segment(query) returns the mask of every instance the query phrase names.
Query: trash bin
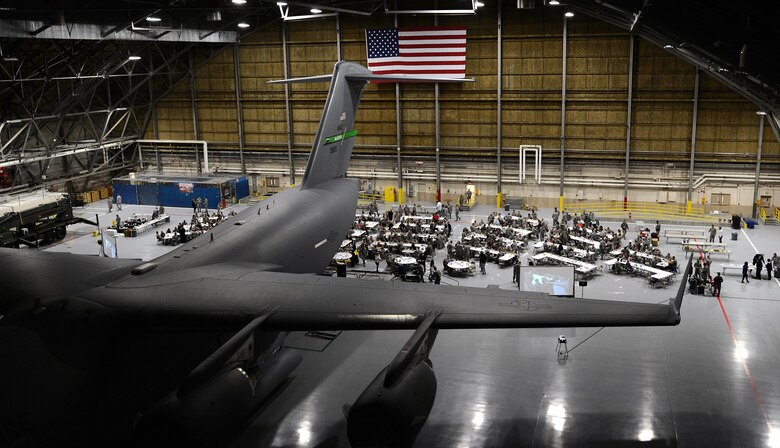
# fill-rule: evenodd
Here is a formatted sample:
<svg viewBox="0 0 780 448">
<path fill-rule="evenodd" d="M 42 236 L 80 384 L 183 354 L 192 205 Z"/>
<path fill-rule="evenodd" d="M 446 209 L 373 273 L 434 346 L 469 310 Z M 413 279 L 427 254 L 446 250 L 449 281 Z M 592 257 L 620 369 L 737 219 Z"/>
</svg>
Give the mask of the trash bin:
<svg viewBox="0 0 780 448">
<path fill-rule="evenodd" d="M 731 240 L 733 241 L 737 241 L 738 239 L 738 232 L 732 232 L 731 236 Z"/>
<path fill-rule="evenodd" d="M 741 217 L 738 215 L 732 215 L 732 229 L 740 229 L 741 223 Z"/>
<path fill-rule="evenodd" d="M 507 202 L 504 206 L 504 210 L 508 212 L 509 210 L 510 212 L 510 204 L 508 203 Z"/>
</svg>

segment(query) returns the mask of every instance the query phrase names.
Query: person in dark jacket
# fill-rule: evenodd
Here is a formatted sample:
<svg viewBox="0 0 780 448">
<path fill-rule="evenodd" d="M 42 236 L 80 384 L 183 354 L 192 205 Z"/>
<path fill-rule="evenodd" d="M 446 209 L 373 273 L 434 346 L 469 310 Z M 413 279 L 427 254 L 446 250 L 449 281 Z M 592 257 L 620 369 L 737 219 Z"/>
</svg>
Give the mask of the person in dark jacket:
<svg viewBox="0 0 780 448">
<path fill-rule="evenodd" d="M 720 297 L 721 293 L 721 285 L 723 281 L 723 279 L 720 274 L 719 272 L 718 272 L 713 280 L 714 292 L 715 297 Z"/>
<path fill-rule="evenodd" d="M 479 257 L 479 262 L 481 274 L 486 274 L 486 269 L 485 269 L 487 258 L 485 251 L 481 251 Z"/>
<path fill-rule="evenodd" d="M 773 279 L 772 278 L 773 266 L 771 259 L 766 262 L 767 278 L 769 280 Z"/>
<path fill-rule="evenodd" d="M 520 279 L 519 277 L 520 275 L 520 259 L 518 256 L 515 260 L 513 268 L 513 283 L 519 283 Z"/>
<path fill-rule="evenodd" d="M 745 283 L 746 280 L 748 284 L 749 282 L 749 266 L 747 261 L 743 264 L 742 271 L 742 283 Z"/>
<path fill-rule="evenodd" d="M 441 275 L 435 266 L 431 266 L 431 270 L 429 276 L 429 281 L 432 283 L 436 284 L 440 284 L 441 282 Z"/>
</svg>

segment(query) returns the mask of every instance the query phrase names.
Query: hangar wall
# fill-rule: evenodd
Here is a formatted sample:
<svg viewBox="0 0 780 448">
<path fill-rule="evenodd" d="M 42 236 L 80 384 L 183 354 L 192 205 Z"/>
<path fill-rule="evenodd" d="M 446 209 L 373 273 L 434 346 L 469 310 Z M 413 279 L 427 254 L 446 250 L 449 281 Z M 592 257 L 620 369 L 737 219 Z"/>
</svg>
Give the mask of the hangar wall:
<svg viewBox="0 0 780 448">
<path fill-rule="evenodd" d="M 194 89 L 186 81 L 156 105 L 156 137 L 164 139 L 204 139 L 216 150 L 223 150 L 221 170 L 240 168 L 231 152 L 237 152 L 241 139 L 250 169 L 268 156 L 287 152 L 288 140 L 284 88 L 265 81 L 284 78 L 283 26 L 279 21 L 251 35 L 237 46 L 237 51 L 224 51 L 194 74 Z M 565 153 L 567 179 L 586 181 L 579 185 L 567 185 L 565 195 L 573 199 L 582 189 L 591 199 L 623 199 L 623 186 L 598 180 L 623 178 L 626 148 L 630 35 L 612 26 L 580 15 L 568 21 Z M 545 197 L 557 204 L 558 185 L 524 187 L 517 182 L 518 148 L 523 143 L 543 146 L 544 178 L 557 181 L 561 140 L 562 10 L 554 7 L 521 10 L 505 5 L 503 11 L 502 173 L 504 194 Z M 637 37 L 635 41 L 629 178 L 672 179 L 667 189 L 674 191 L 673 201 L 685 203 L 691 142 L 695 68 L 663 49 Z M 443 190 L 462 190 L 462 176 L 447 181 L 448 159 L 473 159 L 478 180 L 486 202 L 494 204 L 497 143 L 497 10 L 485 7 L 475 16 L 438 17 L 440 26 L 465 24 L 468 30 L 467 75 L 477 80 L 472 84 L 440 86 L 440 152 L 442 159 Z M 725 167 L 746 177 L 755 172 L 759 121 L 755 106 L 710 77 L 701 74 L 696 135 L 696 178 L 720 171 Z M 372 17 L 346 16 L 286 24 L 290 77 L 329 73 L 338 58 L 365 63 L 364 28 L 394 27 L 392 17 L 377 13 Z M 394 186 L 396 142 L 395 85 L 381 84 L 366 88 L 356 126 L 359 130 L 352 167 L 359 174 L 371 175 L 360 166 L 373 166 L 376 186 Z M 422 165 L 430 175 L 435 148 L 434 87 L 414 84 L 400 86 L 403 165 L 411 183 Z M 327 91 L 327 84 L 297 84 L 291 86 L 291 146 L 298 159 L 296 168 L 302 171 Z M 694 199 L 699 203 L 715 190 L 728 190 L 738 205 L 751 206 L 753 185 L 745 181 L 718 184 L 706 183 Z M 768 125 L 764 127 L 762 164 L 765 172 L 777 173 L 780 162 L 780 145 Z M 629 189 L 631 201 L 656 201 L 664 187 L 643 187 L 641 181 Z M 399 17 L 399 26 L 432 26 L 433 16 Z M 238 58 L 243 137 L 239 135 L 234 54 Z M 155 138 L 153 126 L 148 127 L 146 138 Z M 425 187 L 425 194 L 433 182 L 419 179 Z M 282 184 L 291 183 L 281 170 Z M 752 194 L 741 192 L 748 186 Z"/>
</svg>

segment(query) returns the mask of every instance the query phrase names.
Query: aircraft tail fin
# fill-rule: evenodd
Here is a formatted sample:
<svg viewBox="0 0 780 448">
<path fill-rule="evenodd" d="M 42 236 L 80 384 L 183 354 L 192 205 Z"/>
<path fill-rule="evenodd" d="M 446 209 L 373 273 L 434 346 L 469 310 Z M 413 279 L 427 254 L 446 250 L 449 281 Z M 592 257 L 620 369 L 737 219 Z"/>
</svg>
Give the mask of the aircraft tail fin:
<svg viewBox="0 0 780 448">
<path fill-rule="evenodd" d="M 686 266 L 681 283 L 678 290 L 677 295 L 672 299 L 672 303 L 674 307 L 676 314 L 679 316 L 684 295 L 688 286 L 688 280 L 692 272 L 692 263 L 693 257 L 691 255 Z"/>
<path fill-rule="evenodd" d="M 387 82 L 455 82 L 474 81 L 470 79 L 418 77 L 414 76 L 389 76 L 372 74 L 367 68 L 355 63 L 342 61 L 336 64 L 332 75 L 325 75 L 288 79 L 268 82 L 284 84 L 331 81 L 330 87 L 320 122 L 315 136 L 301 188 L 309 188 L 332 179 L 346 176 L 348 166 L 351 156 L 355 138 L 358 134 L 358 130 L 354 128 L 355 118 L 363 90 L 368 81 Z"/>
</svg>

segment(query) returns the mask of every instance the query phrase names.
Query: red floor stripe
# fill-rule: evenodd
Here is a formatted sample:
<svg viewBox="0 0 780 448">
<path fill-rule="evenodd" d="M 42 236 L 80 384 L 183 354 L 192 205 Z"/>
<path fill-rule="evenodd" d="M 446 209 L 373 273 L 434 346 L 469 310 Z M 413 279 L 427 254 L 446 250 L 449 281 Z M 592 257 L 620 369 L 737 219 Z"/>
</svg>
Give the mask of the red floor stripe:
<svg viewBox="0 0 780 448">
<path fill-rule="evenodd" d="M 770 433 L 774 430 L 768 416 L 763 400 L 745 359 L 740 359 L 759 407 L 766 421 Z M 740 349 L 740 345 L 737 339 L 732 325 L 720 296 L 720 291 L 716 296 L 719 305 L 736 349 Z M 705 258 L 700 246 L 696 243 L 696 249 L 699 253 L 700 260 Z M 695 238 L 691 239 L 696 242 Z"/>
</svg>

